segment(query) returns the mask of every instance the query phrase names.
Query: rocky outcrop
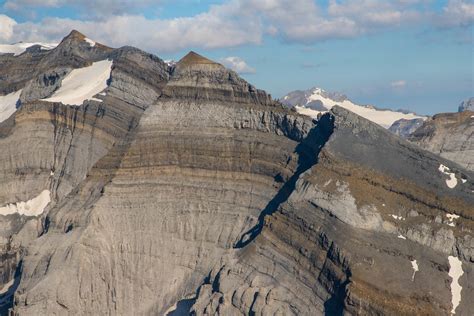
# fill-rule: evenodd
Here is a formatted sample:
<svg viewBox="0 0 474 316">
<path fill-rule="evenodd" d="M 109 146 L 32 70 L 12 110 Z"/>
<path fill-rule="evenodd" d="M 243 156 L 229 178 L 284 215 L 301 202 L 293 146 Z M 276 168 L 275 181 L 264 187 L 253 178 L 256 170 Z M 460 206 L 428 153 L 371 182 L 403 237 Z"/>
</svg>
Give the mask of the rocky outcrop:
<svg viewBox="0 0 474 316">
<path fill-rule="evenodd" d="M 197 315 L 212 314 L 228 315 L 253 314 L 292 314 L 296 315 L 341 314 L 435 315 L 450 314 L 450 289 L 446 285 L 449 254 L 463 259 L 464 272 L 472 267 L 472 206 L 471 184 L 451 191 L 437 172 L 439 159 L 395 137 L 378 127 L 340 108 L 333 108 L 334 130 L 322 149 L 316 164 L 299 176 L 294 189 L 287 199 L 281 203 L 275 212 L 266 216 L 261 234 L 250 244 L 237 252 L 220 267 L 213 269 L 207 282 L 200 287 L 193 310 Z M 473 290 L 468 283 L 472 277 L 467 271 L 460 282 L 463 286 L 463 295 L 470 295 Z M 463 299 L 456 310 L 460 315 L 467 314 L 472 307 L 470 301 Z M 454 228 L 449 225 L 446 215 L 463 209 Z M 398 159 L 409 159 L 403 169 L 397 164 Z M 427 169 L 432 170 L 432 176 L 418 177 Z M 431 292 L 420 295 L 420 288 L 429 288 Z M 440 191 L 428 193 L 435 186 Z M 413 263 L 417 264 L 417 271 L 412 270 Z"/>
<path fill-rule="evenodd" d="M 421 126 L 422 126 L 425 120 L 423 119 L 410 119 L 412 120 L 405 119 L 401 119 L 396 121 L 390 126 L 389 131 L 390 131 L 396 135 L 405 139 L 409 137 L 412 134 Z"/>
<path fill-rule="evenodd" d="M 438 114 L 427 120 L 424 124 L 408 137 L 409 140 L 423 148 L 453 161 L 470 170 L 474 170 L 474 112 L 470 111 L 455 113 L 448 113 Z"/>
<path fill-rule="evenodd" d="M 226 68 L 192 52 L 171 67 L 157 57 L 129 47 L 110 49 L 84 40 L 84 36 L 74 32 L 58 46 L 65 59 L 53 62 L 47 54 L 41 57 L 41 65 L 28 82 L 10 80 L 28 92 L 15 115 L 0 124 L 0 206 L 30 200 L 46 189 L 51 193 L 51 201 L 40 216 L 28 217 L 16 214 L 1 217 L 4 264 L 0 266 L 1 282 L 15 281 L 7 304 L 13 315 L 78 314 L 143 315 L 191 313 L 198 315 L 292 315 L 384 314 L 427 315 L 448 315 L 453 307 L 449 256 L 461 261 L 462 273 L 458 281 L 463 290 L 455 313 L 462 315 L 472 310 L 474 245 L 473 233 L 473 173 L 398 138 L 377 125 L 337 106 L 315 120 L 288 110 Z M 60 67 L 75 69 L 104 58 L 114 61 L 106 89 L 78 107 L 33 99 L 48 94 L 62 85 Z"/>
<path fill-rule="evenodd" d="M 458 108 L 458 112 L 469 111 L 474 111 L 474 98 L 469 98 L 461 103 Z"/>
</svg>

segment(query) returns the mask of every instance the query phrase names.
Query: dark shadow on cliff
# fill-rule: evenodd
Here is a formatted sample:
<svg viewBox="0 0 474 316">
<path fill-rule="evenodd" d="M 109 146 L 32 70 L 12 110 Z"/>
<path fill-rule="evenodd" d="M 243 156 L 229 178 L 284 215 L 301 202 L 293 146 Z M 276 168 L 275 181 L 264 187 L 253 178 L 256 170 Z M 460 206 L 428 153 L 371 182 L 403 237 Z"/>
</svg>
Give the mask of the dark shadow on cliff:
<svg viewBox="0 0 474 316">
<path fill-rule="evenodd" d="M 286 202 L 289 197 L 294 190 L 296 185 L 296 183 L 301 174 L 308 170 L 317 163 L 319 154 L 321 150 L 333 132 L 334 126 L 334 118 L 332 114 L 326 113 L 318 120 L 315 126 L 310 131 L 306 137 L 299 143 L 295 149 L 295 153 L 298 154 L 298 166 L 294 174 L 288 179 L 269 203 L 268 203 L 259 216 L 257 224 L 243 235 L 241 239 L 236 244 L 234 248 L 243 248 L 255 239 L 263 229 L 264 225 L 265 216 L 275 213 L 284 202 Z"/>
<path fill-rule="evenodd" d="M 350 282 L 349 276 L 343 283 L 337 283 L 337 279 L 336 282 L 335 291 L 328 300 L 325 301 L 324 306 L 324 316 L 342 316 L 344 313 L 345 300 L 346 296 L 346 291 L 347 287 Z"/>
<path fill-rule="evenodd" d="M 22 272 L 22 270 L 23 262 L 20 260 L 14 274 L 14 281 L 13 283 L 4 293 L 0 294 L 0 316 L 5 316 L 9 315 L 9 309 L 13 307 L 14 295 L 20 283 Z"/>
<path fill-rule="evenodd" d="M 196 302 L 196 298 L 191 298 L 189 299 L 183 299 L 177 302 L 176 307 L 174 310 L 167 313 L 166 316 L 186 316 L 191 315 L 191 309 L 195 302 Z"/>
</svg>

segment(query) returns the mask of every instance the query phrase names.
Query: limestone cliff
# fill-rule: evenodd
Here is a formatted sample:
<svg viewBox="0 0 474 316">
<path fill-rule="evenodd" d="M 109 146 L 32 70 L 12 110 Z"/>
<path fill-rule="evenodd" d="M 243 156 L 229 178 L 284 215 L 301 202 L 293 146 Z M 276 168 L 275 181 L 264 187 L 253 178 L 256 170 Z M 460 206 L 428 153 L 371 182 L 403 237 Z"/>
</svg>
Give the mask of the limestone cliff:
<svg viewBox="0 0 474 316">
<path fill-rule="evenodd" d="M 445 158 L 449 159 L 470 170 L 474 170 L 474 112 L 468 110 L 456 113 L 446 113 L 438 114 L 429 119 L 420 127 L 413 132 L 407 139 L 427 150 L 440 155 Z"/>
<path fill-rule="evenodd" d="M 382 315 L 448 315 L 454 308 L 457 315 L 467 315 L 473 308 L 474 217 L 473 174 L 466 169 L 400 139 L 375 124 L 337 106 L 316 120 L 289 110 L 227 68 L 192 52 L 171 68 L 155 56 L 130 47 L 112 49 L 86 40 L 83 34 L 74 31 L 52 51 L 0 57 L 6 80 L 0 84 L 3 95 L 22 90 L 17 111 L 0 125 L 0 204 L 1 246 L 0 285 L 8 290 L 0 293 L 0 311 L 20 315 L 184 315 L 322 315 L 357 314 Z M 47 101 L 87 69 L 104 60 L 112 61 L 105 88 L 76 105 Z M 453 261 L 462 275 L 455 277 Z M 48 191 L 49 200 L 37 199 Z"/>
</svg>

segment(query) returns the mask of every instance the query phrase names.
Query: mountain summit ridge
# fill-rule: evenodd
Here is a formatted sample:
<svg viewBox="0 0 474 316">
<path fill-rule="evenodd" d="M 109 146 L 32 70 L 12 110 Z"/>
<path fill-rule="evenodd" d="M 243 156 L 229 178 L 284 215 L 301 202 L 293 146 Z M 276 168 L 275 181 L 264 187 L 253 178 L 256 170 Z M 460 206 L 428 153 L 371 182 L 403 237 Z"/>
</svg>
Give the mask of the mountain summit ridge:
<svg viewBox="0 0 474 316">
<path fill-rule="evenodd" d="M 386 128 L 388 128 L 396 121 L 400 119 L 426 119 L 426 116 L 420 116 L 414 113 L 406 113 L 406 111 L 395 111 L 387 109 L 380 109 L 374 106 L 368 105 L 359 105 L 354 103 L 345 95 L 341 93 L 328 92 L 318 87 L 314 87 L 310 89 L 302 91 L 300 90 L 294 91 L 289 93 L 279 100 L 288 107 L 293 107 L 299 112 L 314 117 L 330 109 L 335 105 L 339 105 L 373 121 L 374 122 Z"/>
</svg>

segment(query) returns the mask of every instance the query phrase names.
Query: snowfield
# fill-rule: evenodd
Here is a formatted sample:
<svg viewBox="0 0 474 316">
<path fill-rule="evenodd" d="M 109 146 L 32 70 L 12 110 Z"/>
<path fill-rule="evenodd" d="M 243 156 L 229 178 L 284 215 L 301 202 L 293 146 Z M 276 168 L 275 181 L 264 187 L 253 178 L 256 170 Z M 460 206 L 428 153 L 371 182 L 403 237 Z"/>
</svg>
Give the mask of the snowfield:
<svg viewBox="0 0 474 316">
<path fill-rule="evenodd" d="M 32 199 L 25 202 L 18 202 L 13 204 L 9 204 L 3 207 L 0 207 L 0 215 L 8 215 L 17 213 L 21 215 L 30 216 L 37 216 L 43 213 L 44 210 L 51 200 L 50 197 L 50 190 L 44 190 L 36 197 Z"/>
<path fill-rule="evenodd" d="M 0 54 L 12 54 L 16 56 L 20 55 L 26 51 L 26 49 L 32 46 L 36 45 L 40 45 L 42 50 L 50 50 L 56 47 L 58 45 L 54 43 L 39 43 L 41 42 L 33 43 L 27 43 L 19 42 L 21 43 L 9 44 L 0 44 Z"/>
<path fill-rule="evenodd" d="M 310 96 L 306 100 L 307 104 L 316 101 L 320 101 L 327 110 L 330 110 L 333 106 L 338 105 L 386 128 L 388 128 L 396 121 L 400 119 L 405 119 L 409 120 L 419 118 L 426 119 L 426 117 L 417 115 L 412 113 L 407 114 L 400 112 L 388 110 L 381 110 L 369 107 L 358 105 L 347 99 L 340 101 L 336 101 L 323 95 L 325 91 L 317 87 Z M 296 110 L 301 114 L 307 115 L 311 117 L 316 118 L 319 113 L 323 113 L 326 111 L 319 111 L 308 108 L 303 104 L 295 106 Z"/>
<path fill-rule="evenodd" d="M 444 174 L 449 176 L 451 178 L 446 180 L 446 184 L 449 188 L 453 189 L 457 184 L 457 180 L 454 173 L 450 172 L 450 168 L 442 164 L 441 163 L 438 169 L 438 170 Z"/>
<path fill-rule="evenodd" d="M 418 268 L 417 260 L 412 260 L 411 262 L 413 270 L 412 279 L 413 282 L 414 280 L 414 278 L 417 271 L 419 271 L 419 266 Z"/>
<path fill-rule="evenodd" d="M 0 96 L 0 123 L 8 119 L 16 110 L 17 101 L 18 101 L 22 90 L 18 90 L 18 91 L 8 94 L 9 95 Z"/>
<path fill-rule="evenodd" d="M 462 287 L 459 283 L 459 279 L 463 274 L 462 266 L 462 262 L 458 258 L 453 256 L 449 256 L 448 259 L 450 267 L 448 274 L 452 279 L 451 285 L 452 301 L 452 309 L 451 313 L 454 314 L 457 307 L 461 301 L 461 295 Z"/>
<path fill-rule="evenodd" d="M 104 61 L 95 62 L 90 66 L 72 70 L 63 80 L 60 88 L 49 98 L 43 99 L 44 101 L 53 102 L 61 102 L 64 104 L 81 106 L 85 100 L 93 100 L 101 102 L 101 100 L 93 97 L 107 88 L 107 82 L 110 77 L 113 62 L 110 60 L 102 60 Z"/>
</svg>

